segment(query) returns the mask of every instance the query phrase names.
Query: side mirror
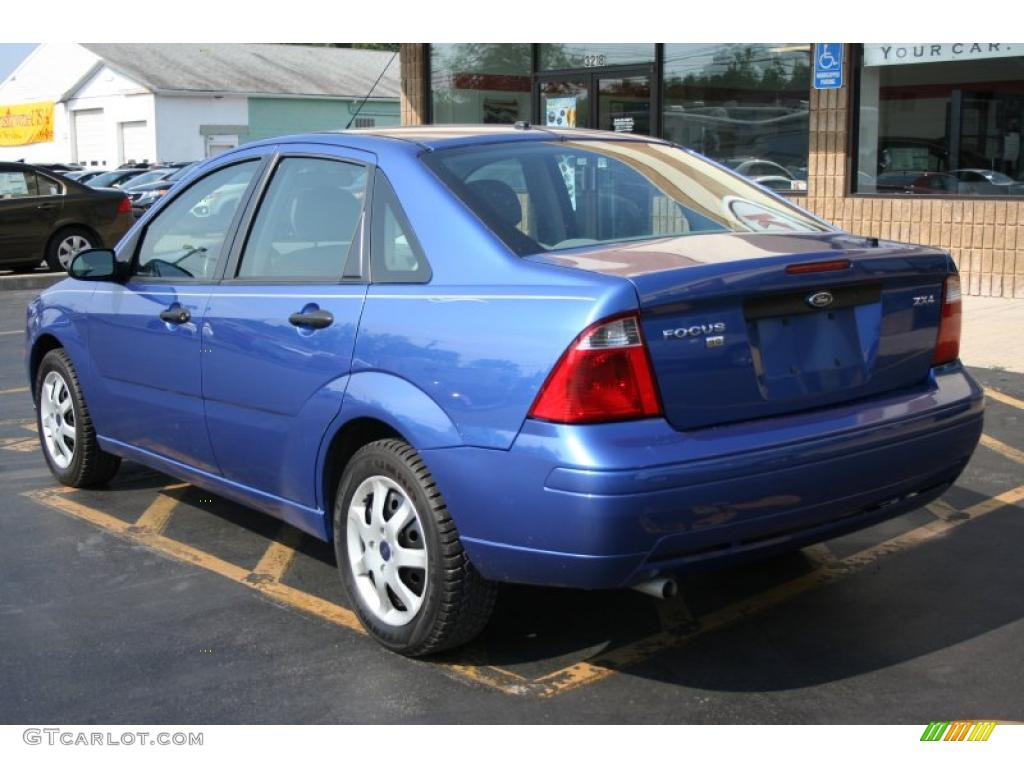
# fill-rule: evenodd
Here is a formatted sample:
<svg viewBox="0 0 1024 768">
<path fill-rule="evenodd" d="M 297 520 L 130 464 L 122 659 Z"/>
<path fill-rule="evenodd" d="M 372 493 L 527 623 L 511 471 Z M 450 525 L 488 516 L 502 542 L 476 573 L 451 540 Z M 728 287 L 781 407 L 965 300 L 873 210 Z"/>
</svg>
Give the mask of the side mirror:
<svg viewBox="0 0 1024 768">
<path fill-rule="evenodd" d="M 90 249 L 81 251 L 74 256 L 68 271 L 69 276 L 79 280 L 92 281 L 117 281 L 119 272 L 118 265 L 114 252 L 108 249 Z"/>
</svg>

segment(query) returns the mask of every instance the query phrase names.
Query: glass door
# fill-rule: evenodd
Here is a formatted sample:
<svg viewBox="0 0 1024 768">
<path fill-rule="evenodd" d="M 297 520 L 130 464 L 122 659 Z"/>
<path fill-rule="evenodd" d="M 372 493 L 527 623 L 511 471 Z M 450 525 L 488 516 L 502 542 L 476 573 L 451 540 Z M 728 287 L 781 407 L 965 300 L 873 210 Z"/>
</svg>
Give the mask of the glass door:
<svg viewBox="0 0 1024 768">
<path fill-rule="evenodd" d="M 596 127 L 601 130 L 649 135 L 653 134 L 652 105 L 652 78 L 648 73 L 625 76 L 595 76 L 598 94 Z"/>
<path fill-rule="evenodd" d="M 537 123 L 543 126 L 561 128 L 593 128 L 590 112 L 590 78 L 585 75 L 583 77 L 563 79 L 548 79 L 540 81 L 540 119 Z"/>
<path fill-rule="evenodd" d="M 539 76 L 537 80 L 537 109 L 535 125 L 558 128 L 589 128 L 626 133 L 653 135 L 656 128 L 654 119 L 653 70 L 648 66 L 636 67 L 595 69 Z"/>
</svg>

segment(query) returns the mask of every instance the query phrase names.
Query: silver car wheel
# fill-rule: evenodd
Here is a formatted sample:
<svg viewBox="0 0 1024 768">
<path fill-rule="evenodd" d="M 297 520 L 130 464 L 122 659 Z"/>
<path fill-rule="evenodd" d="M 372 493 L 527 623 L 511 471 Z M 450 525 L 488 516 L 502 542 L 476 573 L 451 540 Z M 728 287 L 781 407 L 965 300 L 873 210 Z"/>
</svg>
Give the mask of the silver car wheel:
<svg viewBox="0 0 1024 768">
<path fill-rule="evenodd" d="M 363 481 L 355 491 L 348 510 L 346 543 L 349 564 L 359 597 L 364 606 L 380 621 L 391 626 L 404 626 L 414 619 L 421 607 L 426 593 L 428 574 L 428 552 L 419 514 L 410 498 L 398 484 L 385 476 L 372 476 Z"/>
<path fill-rule="evenodd" d="M 66 469 L 73 461 L 77 438 L 77 420 L 69 387 L 61 374 L 56 371 L 50 371 L 45 377 L 39 399 L 40 423 L 47 452 L 54 464 L 61 469 Z"/>
<path fill-rule="evenodd" d="M 91 243 L 84 237 L 78 234 L 74 234 L 66 237 L 60 241 L 57 253 L 59 262 L 62 268 L 68 270 L 72 260 L 77 253 L 92 247 Z"/>
</svg>

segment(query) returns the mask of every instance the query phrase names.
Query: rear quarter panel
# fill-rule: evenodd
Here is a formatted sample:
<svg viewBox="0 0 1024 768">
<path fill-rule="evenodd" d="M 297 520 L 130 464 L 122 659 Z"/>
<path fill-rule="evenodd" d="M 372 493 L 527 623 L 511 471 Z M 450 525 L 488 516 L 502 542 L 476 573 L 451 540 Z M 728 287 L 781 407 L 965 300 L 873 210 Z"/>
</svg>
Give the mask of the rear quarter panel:
<svg viewBox="0 0 1024 768">
<path fill-rule="evenodd" d="M 515 438 L 542 383 L 568 345 L 585 327 L 600 318 L 637 307 L 636 292 L 627 280 L 522 260 L 501 245 L 465 207 L 408 150 L 396 156 L 381 155 L 380 166 L 392 184 L 430 262 L 433 275 L 430 282 L 422 285 L 374 284 L 369 289 L 354 353 L 353 377 L 361 371 L 380 371 L 402 379 L 421 391 L 449 417 L 464 444 L 506 449 Z"/>
</svg>

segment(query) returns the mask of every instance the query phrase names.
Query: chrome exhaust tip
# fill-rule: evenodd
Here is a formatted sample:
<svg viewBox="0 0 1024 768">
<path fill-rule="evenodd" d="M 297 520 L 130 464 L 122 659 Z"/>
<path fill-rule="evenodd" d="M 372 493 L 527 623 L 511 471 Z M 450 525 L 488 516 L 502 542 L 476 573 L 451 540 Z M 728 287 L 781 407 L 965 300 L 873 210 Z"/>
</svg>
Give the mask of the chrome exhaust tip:
<svg viewBox="0 0 1024 768">
<path fill-rule="evenodd" d="M 674 578 L 663 577 L 653 579 L 635 584 L 630 588 L 659 599 L 669 599 L 675 597 L 678 593 L 678 585 Z"/>
</svg>

